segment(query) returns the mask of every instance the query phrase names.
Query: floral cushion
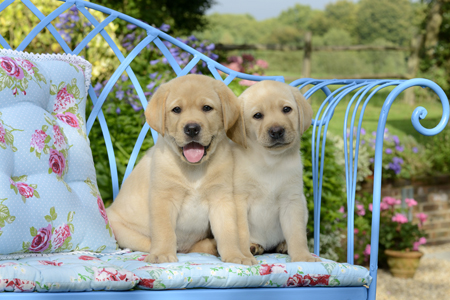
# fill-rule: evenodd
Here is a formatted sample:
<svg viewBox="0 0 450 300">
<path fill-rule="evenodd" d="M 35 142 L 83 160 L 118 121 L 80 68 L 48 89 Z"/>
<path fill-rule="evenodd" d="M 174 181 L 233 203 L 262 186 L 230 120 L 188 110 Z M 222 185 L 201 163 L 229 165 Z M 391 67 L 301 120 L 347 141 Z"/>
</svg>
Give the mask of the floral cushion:
<svg viewBox="0 0 450 300">
<path fill-rule="evenodd" d="M 15 260 L 0 261 L 0 292 L 6 291 L 23 292 L 27 291 L 54 292 L 103 290 L 126 290 L 134 287 L 153 290 L 195 288 L 231 288 L 254 287 L 289 287 L 312 286 L 369 286 L 372 280 L 368 270 L 363 267 L 330 261 L 325 259 L 321 262 L 310 263 L 306 262 L 290 262 L 289 255 L 275 254 L 269 254 L 257 256 L 259 265 L 250 266 L 222 263 L 220 259 L 212 255 L 195 253 L 177 255 L 179 260 L 177 263 L 151 264 L 143 262 L 146 254 L 141 252 L 134 252 L 121 255 L 109 255 L 98 258 L 93 255 L 64 255 L 60 254 L 49 257 L 32 257 Z"/>
<path fill-rule="evenodd" d="M 60 254 L 49 257 L 31 257 L 18 260 L 12 260 L 0 261 L 0 292 L 29 292 L 33 291 L 44 292 L 74 292 L 98 290 L 127 290 L 132 288 L 139 282 L 139 278 L 131 272 L 90 255 L 65 255 Z"/>
<path fill-rule="evenodd" d="M 0 259 L 8 258 L 7 254 L 68 252 L 74 250 L 104 252 L 110 253 L 117 248 L 96 183 L 94 164 L 85 127 L 85 112 L 87 89 L 90 82 L 91 65 L 80 57 L 69 55 L 37 55 L 8 50 L 0 50 Z"/>
<path fill-rule="evenodd" d="M 306 286 L 359 286 L 370 285 L 372 279 L 366 268 L 345 263 L 339 263 L 321 258 L 323 262 L 290 262 L 290 256 L 281 254 L 270 254 L 255 256 L 260 264 L 251 266 L 224 263 L 217 257 L 207 254 L 194 253 L 186 254 L 177 254 L 179 261 L 178 263 L 150 264 L 143 261 L 147 253 L 135 252 L 124 255 L 114 255 L 101 257 L 105 261 L 128 270 L 140 277 L 139 288 L 156 290 L 165 289 L 199 288 L 231 288 L 254 287 L 283 287 Z"/>
</svg>

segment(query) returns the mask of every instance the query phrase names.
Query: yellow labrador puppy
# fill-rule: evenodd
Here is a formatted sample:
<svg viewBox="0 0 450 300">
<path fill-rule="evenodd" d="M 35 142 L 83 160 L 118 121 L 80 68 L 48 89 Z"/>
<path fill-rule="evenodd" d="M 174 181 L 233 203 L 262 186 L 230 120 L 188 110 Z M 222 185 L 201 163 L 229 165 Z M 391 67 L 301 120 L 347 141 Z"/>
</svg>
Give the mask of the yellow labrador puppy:
<svg viewBox="0 0 450 300">
<path fill-rule="evenodd" d="M 245 147 L 234 144 L 233 155 L 235 160 L 234 179 L 234 186 L 235 198 L 238 210 L 238 226 L 242 253 L 248 257 L 252 257 L 251 250 L 256 254 L 258 249 L 274 250 L 281 243 L 278 250 L 283 248 L 283 240 L 287 245 L 287 251 L 293 261 L 305 261 L 312 262 L 320 260 L 312 256 L 307 248 L 306 228 L 308 216 L 306 201 L 303 190 L 302 171 L 303 167 L 299 149 L 301 134 L 310 126 L 313 112 L 311 107 L 297 89 L 284 83 L 272 81 L 262 81 L 248 88 L 239 98 L 241 102 L 242 116 L 231 130 L 229 135 Z"/>
<path fill-rule="evenodd" d="M 201 75 L 187 75 L 172 80 L 160 87 L 150 100 L 145 112 L 148 124 L 160 134 L 156 144 L 147 152 L 124 183 L 119 194 L 107 212 L 119 246 L 150 253 L 145 260 L 151 263 L 177 262 L 177 252 L 200 251 L 205 241 L 195 244 L 213 233 L 217 241 L 217 247 L 223 261 L 250 265 L 256 261 L 246 257 L 240 252 L 232 179 L 233 164 L 231 149 L 226 133 L 235 123 L 240 113 L 236 96 L 223 82 Z"/>
</svg>

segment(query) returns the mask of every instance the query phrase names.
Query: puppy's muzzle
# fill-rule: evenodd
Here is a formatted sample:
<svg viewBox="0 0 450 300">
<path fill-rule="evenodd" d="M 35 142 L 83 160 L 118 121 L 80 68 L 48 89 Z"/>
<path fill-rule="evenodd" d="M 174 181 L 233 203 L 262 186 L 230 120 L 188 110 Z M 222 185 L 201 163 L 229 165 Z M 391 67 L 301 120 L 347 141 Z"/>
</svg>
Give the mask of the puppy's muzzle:
<svg viewBox="0 0 450 300">
<path fill-rule="evenodd" d="M 285 129 L 283 127 L 279 126 L 274 126 L 270 128 L 269 127 L 268 133 L 271 138 L 275 140 L 278 140 L 283 138 L 285 133 Z"/>
<path fill-rule="evenodd" d="M 184 133 L 190 137 L 193 138 L 197 136 L 200 132 L 201 131 L 201 127 L 199 124 L 195 123 L 189 123 L 185 125 L 184 129 Z"/>
</svg>

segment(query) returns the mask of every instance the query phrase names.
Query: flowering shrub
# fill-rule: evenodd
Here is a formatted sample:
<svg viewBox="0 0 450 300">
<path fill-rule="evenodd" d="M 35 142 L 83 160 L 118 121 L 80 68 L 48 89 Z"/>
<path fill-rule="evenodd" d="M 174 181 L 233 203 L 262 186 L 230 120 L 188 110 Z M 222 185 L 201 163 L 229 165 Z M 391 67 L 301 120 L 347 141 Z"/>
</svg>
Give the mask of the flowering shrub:
<svg viewBox="0 0 450 300">
<path fill-rule="evenodd" d="M 426 219 L 426 215 L 422 213 L 415 216 L 419 219 L 419 224 L 414 224 L 408 220 L 403 211 L 395 206 L 400 204 L 402 201 L 391 197 L 385 197 L 382 199 L 381 214 L 381 224 L 383 224 L 380 228 L 380 249 L 387 249 L 401 251 L 410 251 L 412 250 L 417 251 L 420 244 L 426 244 L 425 233 L 422 229 L 422 226 Z M 405 199 L 406 204 L 410 207 L 416 206 L 417 202 L 413 199 Z"/>
<path fill-rule="evenodd" d="M 380 206 L 381 213 L 380 220 L 380 241 L 379 245 L 380 249 L 379 254 L 380 264 L 383 265 L 384 250 L 387 249 L 401 251 L 417 251 L 419 246 L 426 243 L 425 232 L 421 229 L 428 216 L 422 212 L 415 215 L 419 223 L 414 223 L 409 220 L 405 213 L 400 207 L 402 201 L 391 197 L 383 197 Z M 371 224 L 373 207 L 372 200 L 372 195 L 365 193 L 362 197 L 358 197 L 355 203 L 354 236 L 354 259 L 356 264 L 364 265 L 368 265 L 369 261 L 371 248 L 370 241 Z M 417 205 L 416 200 L 407 198 L 405 201 L 408 210 Z M 343 205 L 339 211 L 345 219 L 347 215 Z"/>
<path fill-rule="evenodd" d="M 261 59 L 255 59 L 254 55 L 248 54 L 242 54 L 242 56 L 231 56 L 227 58 L 227 62 L 223 65 L 227 67 L 232 70 L 239 72 L 256 75 L 264 75 L 265 70 L 268 68 L 268 63 Z M 241 80 L 238 84 L 245 86 L 250 86 L 256 83 L 255 81 L 245 80 Z"/>
</svg>

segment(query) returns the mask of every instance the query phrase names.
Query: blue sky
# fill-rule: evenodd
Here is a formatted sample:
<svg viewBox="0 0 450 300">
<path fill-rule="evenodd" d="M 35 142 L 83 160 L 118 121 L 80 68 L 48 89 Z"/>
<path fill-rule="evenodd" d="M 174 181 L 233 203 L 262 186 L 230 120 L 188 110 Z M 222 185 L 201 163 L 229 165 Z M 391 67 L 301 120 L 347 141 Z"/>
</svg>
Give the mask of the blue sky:
<svg viewBox="0 0 450 300">
<path fill-rule="evenodd" d="M 216 0 L 216 3 L 212 8 L 207 11 L 207 14 L 218 13 L 243 14 L 247 13 L 253 15 L 258 20 L 262 20 L 278 16 L 281 11 L 293 6 L 297 3 L 304 5 L 308 5 L 315 9 L 324 9 L 327 3 L 335 2 L 338 0 Z M 351 1 L 357 2 L 356 0 Z"/>
</svg>

